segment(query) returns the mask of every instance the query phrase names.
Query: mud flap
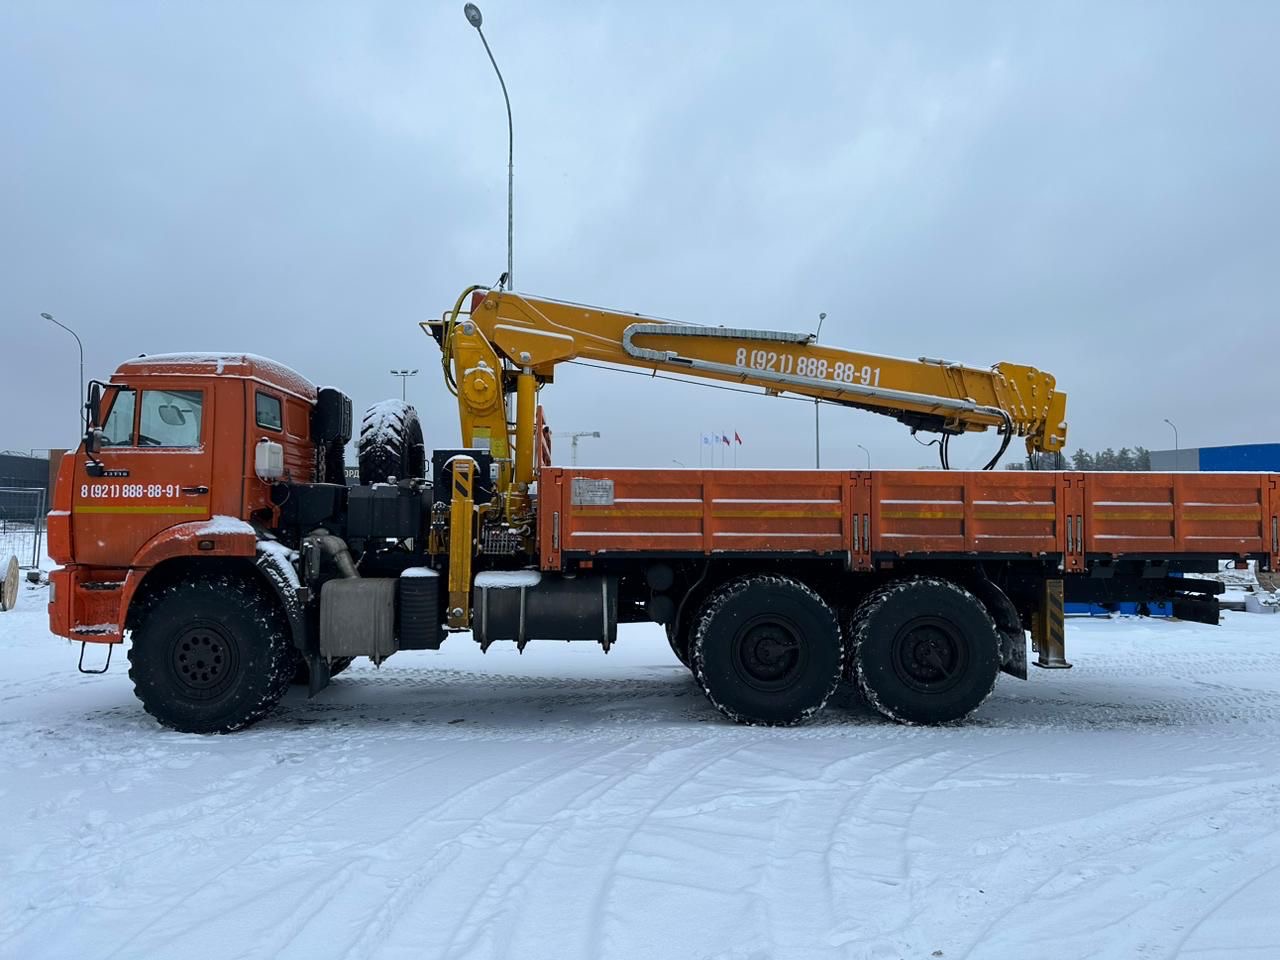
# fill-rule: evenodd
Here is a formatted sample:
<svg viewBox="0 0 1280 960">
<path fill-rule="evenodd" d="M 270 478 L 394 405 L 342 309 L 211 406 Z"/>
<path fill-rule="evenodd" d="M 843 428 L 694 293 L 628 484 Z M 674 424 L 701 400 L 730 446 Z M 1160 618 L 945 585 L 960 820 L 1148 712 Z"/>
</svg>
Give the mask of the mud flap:
<svg viewBox="0 0 1280 960">
<path fill-rule="evenodd" d="M 1027 680 L 1027 648 L 1026 633 L 1022 626 L 1021 618 L 1015 606 L 1001 588 L 991 581 L 983 579 L 967 585 L 970 590 L 984 605 L 996 623 L 1000 639 L 1001 671 L 1022 680 Z"/>
<path fill-rule="evenodd" d="M 308 684 L 309 696 L 314 696 L 328 685 L 330 677 L 328 664 L 320 657 L 317 631 L 311 628 L 303 600 L 303 589 L 299 583 L 296 570 L 292 568 L 278 544 L 266 548 L 260 539 L 255 559 L 255 566 L 270 585 L 288 619 L 293 645 L 308 665 L 309 679 Z"/>
<path fill-rule="evenodd" d="M 318 651 L 304 654 L 308 667 L 308 697 L 313 697 L 324 689 L 329 683 L 331 678 L 328 662 L 322 658 Z"/>
<path fill-rule="evenodd" d="M 1002 659 L 1001 672 L 1008 674 L 1022 680 L 1026 680 L 1028 676 L 1028 666 L 1025 631 L 1019 627 L 1015 636 L 1002 630 L 1001 634 L 1002 648 Z"/>
</svg>

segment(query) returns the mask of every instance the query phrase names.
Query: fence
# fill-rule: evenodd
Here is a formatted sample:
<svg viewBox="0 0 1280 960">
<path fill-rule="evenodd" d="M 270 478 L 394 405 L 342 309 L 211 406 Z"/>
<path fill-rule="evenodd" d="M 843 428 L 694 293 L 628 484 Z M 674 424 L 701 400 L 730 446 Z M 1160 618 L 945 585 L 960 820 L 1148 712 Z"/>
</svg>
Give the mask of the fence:
<svg viewBox="0 0 1280 960">
<path fill-rule="evenodd" d="M 34 568 L 39 566 L 42 558 L 45 516 L 45 490 L 41 488 L 0 487 L 0 565 L 6 563 L 10 555 L 17 556 L 21 566 Z"/>
</svg>

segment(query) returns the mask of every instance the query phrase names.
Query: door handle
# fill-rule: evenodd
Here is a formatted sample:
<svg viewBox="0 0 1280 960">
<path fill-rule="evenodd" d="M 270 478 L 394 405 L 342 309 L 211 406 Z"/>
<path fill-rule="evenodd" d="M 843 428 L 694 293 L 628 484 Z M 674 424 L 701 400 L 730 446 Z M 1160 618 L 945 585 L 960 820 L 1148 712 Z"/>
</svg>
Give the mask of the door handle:
<svg viewBox="0 0 1280 960">
<path fill-rule="evenodd" d="M 209 493 L 209 487 L 202 485 L 198 486 L 184 487 L 181 488 L 183 494 L 195 496 Z"/>
</svg>

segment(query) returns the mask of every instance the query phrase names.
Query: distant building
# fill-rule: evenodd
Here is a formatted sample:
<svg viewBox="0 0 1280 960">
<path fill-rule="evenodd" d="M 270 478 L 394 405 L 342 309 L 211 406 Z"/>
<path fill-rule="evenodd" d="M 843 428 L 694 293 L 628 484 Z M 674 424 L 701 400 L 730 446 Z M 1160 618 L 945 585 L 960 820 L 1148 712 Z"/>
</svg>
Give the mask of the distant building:
<svg viewBox="0 0 1280 960">
<path fill-rule="evenodd" d="M 1250 444 L 1170 450 L 1150 450 L 1152 471 L 1192 471 L 1205 472 L 1224 471 L 1261 472 L 1280 472 L 1280 443 Z"/>
</svg>

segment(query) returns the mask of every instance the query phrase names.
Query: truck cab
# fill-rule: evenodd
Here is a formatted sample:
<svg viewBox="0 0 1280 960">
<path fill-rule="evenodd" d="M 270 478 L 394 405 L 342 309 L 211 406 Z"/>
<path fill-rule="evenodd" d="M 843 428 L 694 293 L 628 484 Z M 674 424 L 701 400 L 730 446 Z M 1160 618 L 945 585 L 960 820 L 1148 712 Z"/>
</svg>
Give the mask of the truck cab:
<svg viewBox="0 0 1280 960">
<path fill-rule="evenodd" d="M 278 456 L 282 477 L 301 483 L 314 482 L 322 465 L 311 429 L 318 391 L 310 382 L 283 364 L 248 354 L 172 354 L 137 358 L 121 364 L 109 380 L 90 387 L 91 427 L 78 449 L 62 456 L 48 526 L 49 556 L 63 566 L 52 574 L 50 613 L 54 632 L 72 639 L 119 642 L 132 596 L 151 572 L 176 559 L 227 557 L 252 558 L 255 554 L 253 522 L 271 528 L 280 509 L 271 502 L 271 478 L 260 476 L 255 462 L 261 446 Z"/>
</svg>

